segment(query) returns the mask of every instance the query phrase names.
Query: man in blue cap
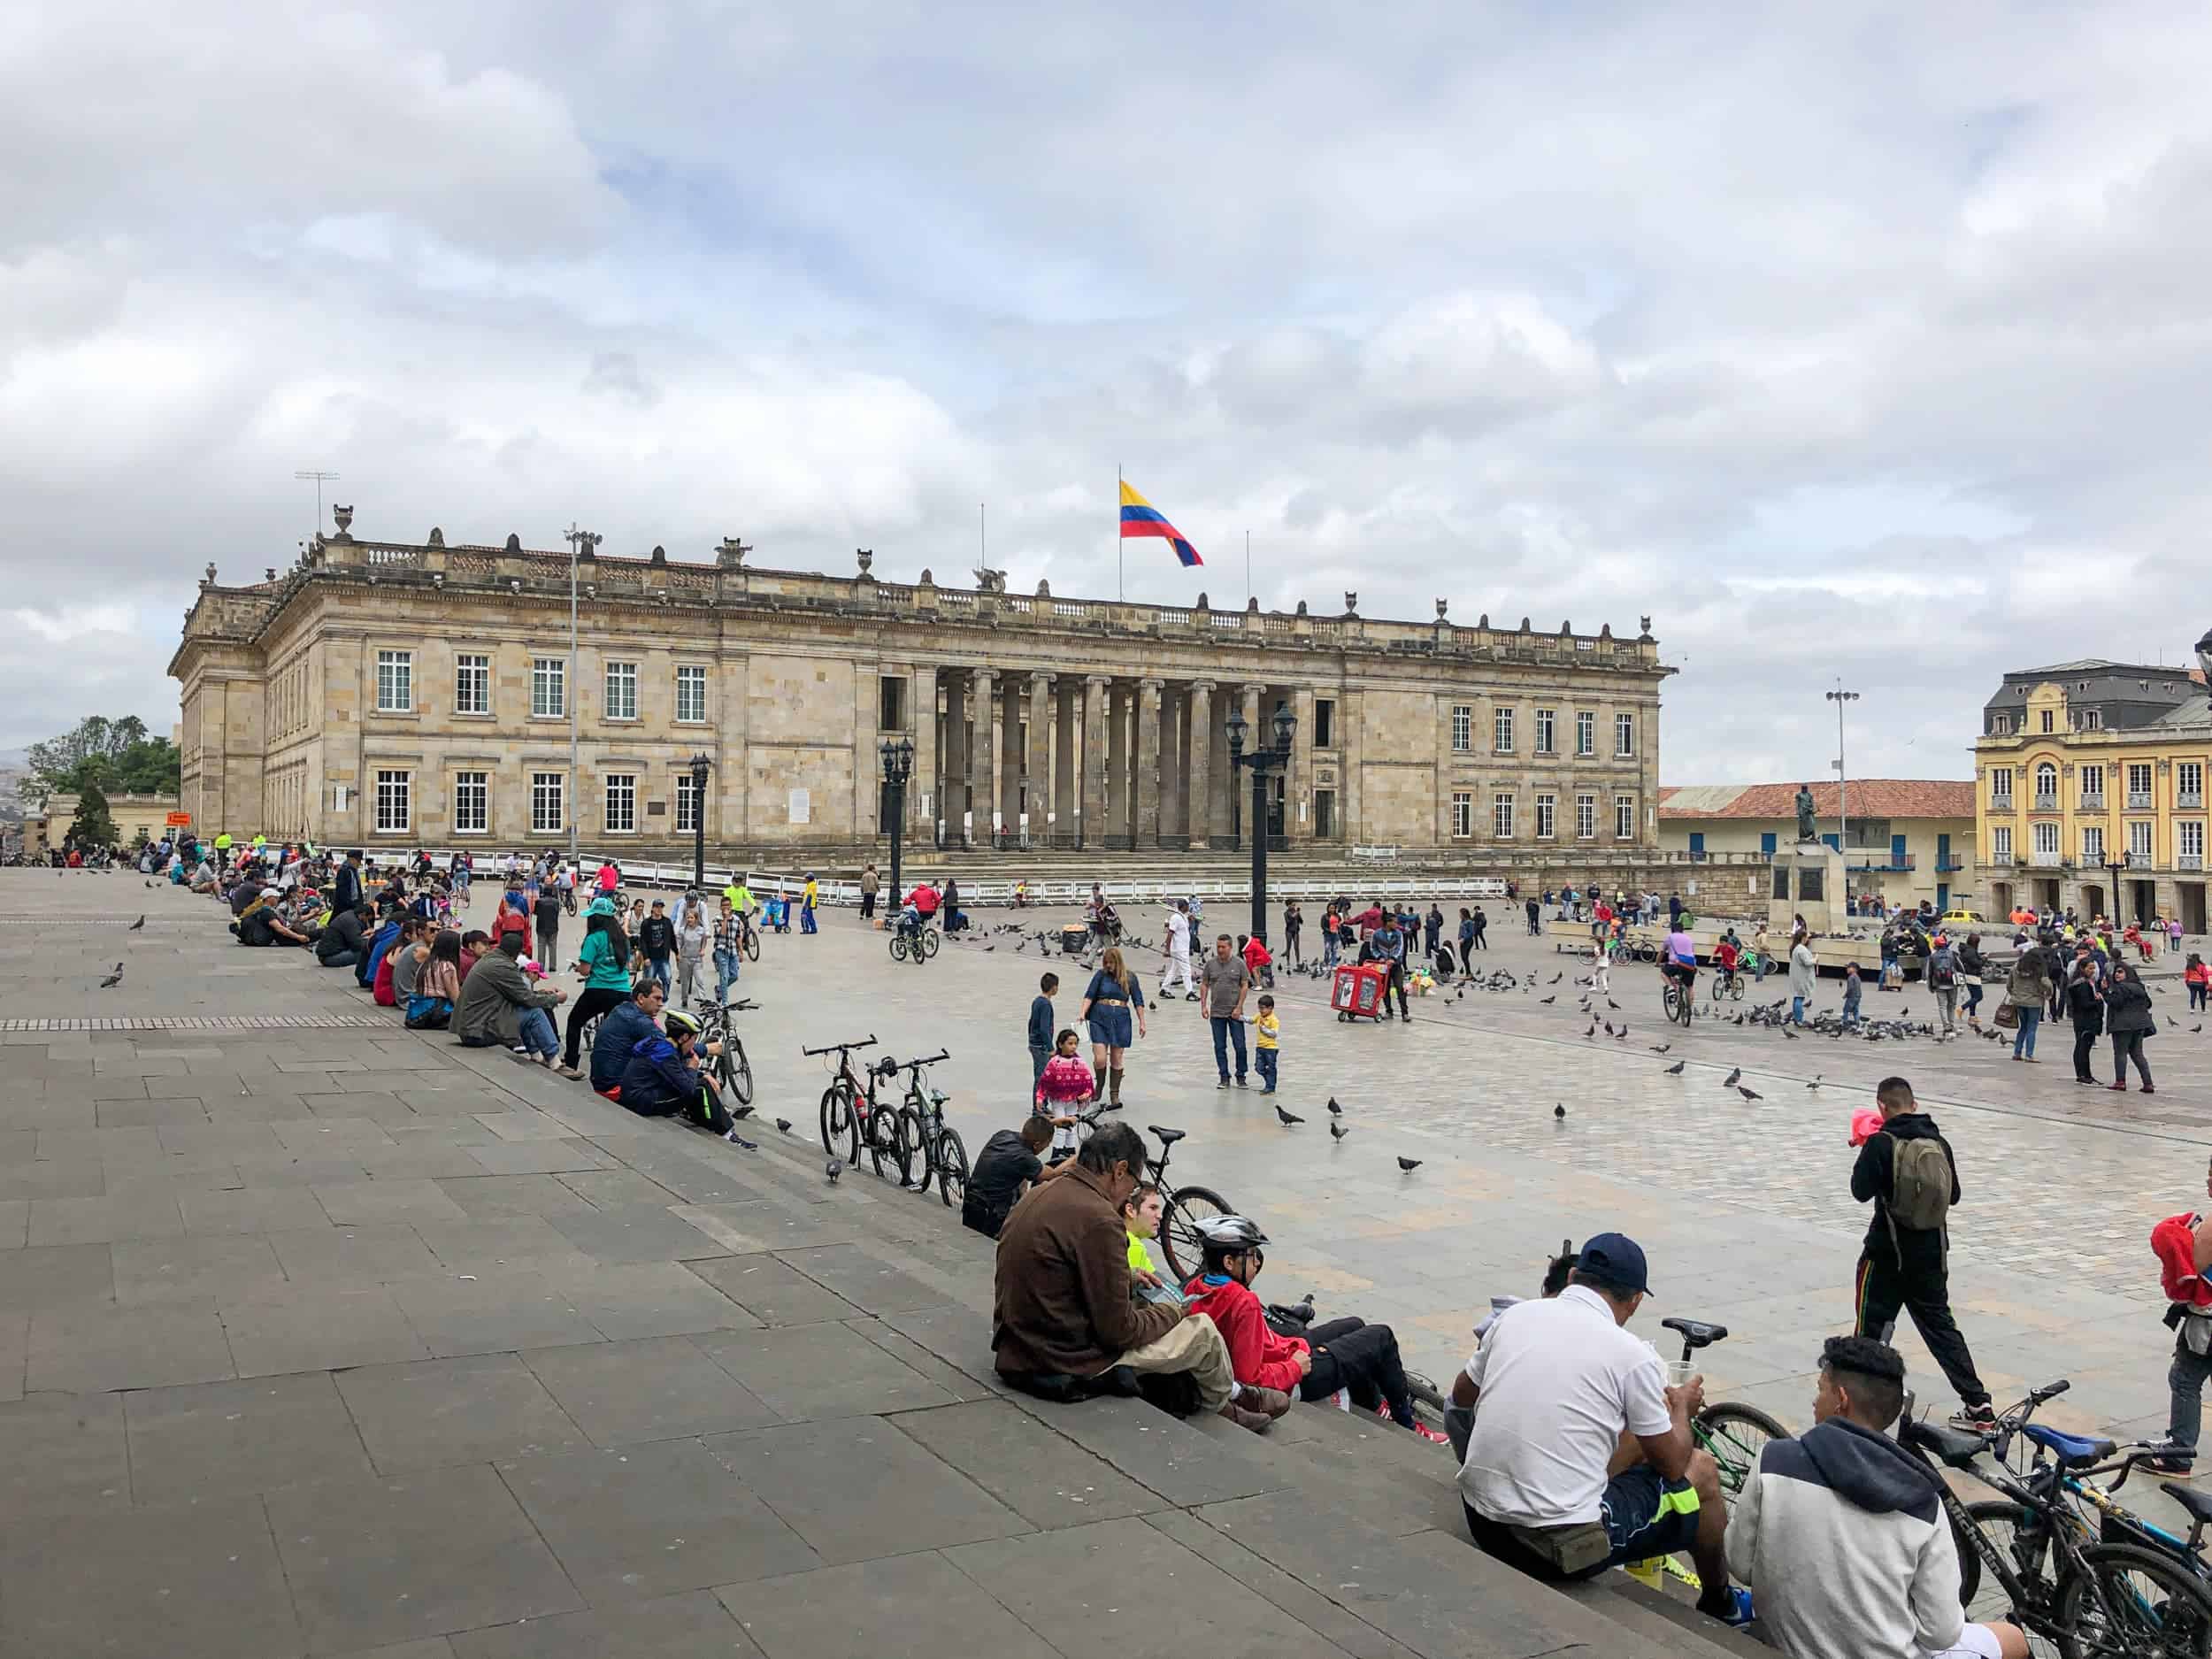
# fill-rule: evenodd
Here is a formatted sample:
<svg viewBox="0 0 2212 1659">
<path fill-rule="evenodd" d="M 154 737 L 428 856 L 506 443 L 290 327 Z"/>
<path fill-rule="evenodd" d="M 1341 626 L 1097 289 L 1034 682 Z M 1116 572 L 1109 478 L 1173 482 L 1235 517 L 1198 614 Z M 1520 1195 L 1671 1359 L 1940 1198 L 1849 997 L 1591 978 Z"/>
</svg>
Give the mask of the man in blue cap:
<svg viewBox="0 0 2212 1659">
<path fill-rule="evenodd" d="M 1750 1594 L 1729 1584 L 1725 1549 L 1726 1512 L 1715 1460 L 1694 1446 L 1690 1422 L 1704 1404 L 1701 1376 L 1671 1387 L 1656 1350 L 1624 1329 L 1649 1293 L 1645 1253 L 1624 1234 L 1607 1233 L 1588 1239 L 1559 1297 L 1517 1303 L 1502 1312 L 1454 1386 L 1452 1402 L 1476 1413 L 1458 1484 L 1472 1538 L 1484 1550 L 1540 1578 L 1579 1580 L 1611 1566 L 1687 1549 L 1702 1581 L 1699 1609 L 1733 1625 L 1751 1618 Z"/>
</svg>

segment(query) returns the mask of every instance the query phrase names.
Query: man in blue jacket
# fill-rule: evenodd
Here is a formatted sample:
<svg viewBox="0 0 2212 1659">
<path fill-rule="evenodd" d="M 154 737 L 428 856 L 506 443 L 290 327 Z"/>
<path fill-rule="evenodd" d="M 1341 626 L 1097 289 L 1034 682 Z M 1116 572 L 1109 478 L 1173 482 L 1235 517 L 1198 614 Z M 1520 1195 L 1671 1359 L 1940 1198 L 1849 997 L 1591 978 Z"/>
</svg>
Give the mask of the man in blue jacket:
<svg viewBox="0 0 2212 1659">
<path fill-rule="evenodd" d="M 589 1064 L 590 1087 L 597 1093 L 613 1097 L 634 1050 L 640 1042 L 660 1034 L 658 1021 L 665 992 L 658 980 L 649 975 L 634 991 L 630 1001 L 610 1009 L 601 1018 L 594 1039 Z"/>
<path fill-rule="evenodd" d="M 722 1105 L 713 1080 L 703 1071 L 695 1045 L 700 1022 L 682 1010 L 670 1010 L 665 1014 L 666 1035 L 657 1032 L 635 1044 L 622 1072 L 616 1098 L 626 1109 L 647 1117 L 681 1115 L 734 1142 L 739 1139 L 733 1121 Z"/>
</svg>

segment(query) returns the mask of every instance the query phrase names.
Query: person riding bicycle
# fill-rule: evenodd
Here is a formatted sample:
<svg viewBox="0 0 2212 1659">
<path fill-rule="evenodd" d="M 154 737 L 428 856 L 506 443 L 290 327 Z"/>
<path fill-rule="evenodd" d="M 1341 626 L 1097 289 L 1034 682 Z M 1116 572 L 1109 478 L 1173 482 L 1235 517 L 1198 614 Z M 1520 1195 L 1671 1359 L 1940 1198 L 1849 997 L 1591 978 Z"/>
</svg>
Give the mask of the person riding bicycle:
<svg viewBox="0 0 2212 1659">
<path fill-rule="evenodd" d="M 1310 1328 L 1303 1338 L 1279 1335 L 1266 1323 L 1265 1310 L 1249 1286 L 1263 1269 L 1266 1237 L 1255 1222 L 1238 1215 L 1207 1217 L 1194 1224 L 1202 1242 L 1203 1268 L 1183 1289 L 1189 1308 L 1211 1318 L 1227 1347 L 1234 1376 L 1246 1386 L 1277 1389 L 1313 1403 L 1342 1394 L 1351 1406 L 1382 1416 L 1426 1440 L 1444 1443 L 1445 1436 L 1418 1422 L 1394 1335 L 1389 1326 L 1347 1317 Z"/>
<path fill-rule="evenodd" d="M 1661 955 L 1661 970 L 1663 979 L 1679 986 L 1685 997 L 1694 997 L 1695 978 L 1698 968 L 1695 944 L 1690 934 L 1678 925 L 1669 933 Z"/>
<path fill-rule="evenodd" d="M 900 930 L 908 934 L 918 933 L 937 914 L 940 903 L 940 895 L 926 878 L 917 885 L 906 897 L 899 920 Z"/>
<path fill-rule="evenodd" d="M 734 1125 L 721 1102 L 718 1087 L 704 1070 L 696 1042 L 701 1023 L 682 1010 L 669 1010 L 665 1015 L 666 1035 L 657 1031 L 634 1043 L 621 1074 L 615 1099 L 628 1110 L 644 1117 L 680 1115 L 733 1142 L 739 1138 Z"/>
<path fill-rule="evenodd" d="M 1768 1441 L 1736 1501 L 1725 1540 L 1729 1567 L 1752 1589 L 1768 1639 L 1792 1659 L 2025 1659 L 2031 1650 L 2024 1632 L 2011 1624 L 1972 1624 L 1962 1618 L 1959 1558 L 1935 1475 L 1886 1432 L 1903 1407 L 1905 1365 L 1893 1348 L 1868 1336 L 1839 1336 L 1824 1344 L 1813 1406 L 1815 1426 L 1801 1436 Z"/>
<path fill-rule="evenodd" d="M 1716 944 L 1713 954 L 1717 974 L 1714 995 L 1717 996 L 1734 988 L 1737 983 L 1741 951 L 1732 929 Z"/>
</svg>

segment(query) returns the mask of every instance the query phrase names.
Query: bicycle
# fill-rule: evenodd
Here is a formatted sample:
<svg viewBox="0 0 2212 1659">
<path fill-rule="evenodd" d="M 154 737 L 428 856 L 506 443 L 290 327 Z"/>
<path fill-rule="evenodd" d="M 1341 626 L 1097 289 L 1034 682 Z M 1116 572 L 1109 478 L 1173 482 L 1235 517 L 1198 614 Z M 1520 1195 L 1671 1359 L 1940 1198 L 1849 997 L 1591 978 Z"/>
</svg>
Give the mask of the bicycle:
<svg viewBox="0 0 2212 1659">
<path fill-rule="evenodd" d="M 1691 1422 L 1695 1448 L 1712 1455 L 1719 1470 L 1721 1486 L 1732 1502 L 1755 1471 L 1761 1453 L 1770 1440 L 1793 1438 L 1791 1431 L 1776 1418 L 1758 1408 L 1739 1402 L 1724 1402 L 1708 1404 Z M 1697 1350 L 1727 1339 L 1726 1326 L 1681 1317 L 1663 1318 L 1662 1328 L 1678 1333 L 1684 1339 L 1679 1369 L 1686 1377 Z"/>
<path fill-rule="evenodd" d="M 739 949 L 747 961 L 757 962 L 759 956 L 759 937 L 757 930 L 753 926 L 749 916 L 740 914 L 736 916 L 739 930 Z"/>
<path fill-rule="evenodd" d="M 812 1058 L 834 1053 L 839 1056 L 834 1077 L 820 1099 L 820 1137 L 826 1155 L 843 1157 L 849 1165 L 856 1164 L 860 1143 L 860 1120 L 872 1102 L 873 1071 L 864 1085 L 850 1065 L 851 1052 L 876 1045 L 877 1039 L 872 1033 L 865 1040 L 802 1049 L 803 1056 Z"/>
<path fill-rule="evenodd" d="M 1985 1571 L 1995 1574 L 2005 1611 L 2027 1632 L 2054 1642 L 2063 1659 L 2135 1659 L 2135 1655 L 2212 1654 L 2212 1594 L 2202 1574 L 2168 1554 L 2132 1543 L 2103 1542 L 2068 1501 L 2063 1482 L 2125 1470 L 2151 1452 L 2122 1453 L 2116 1442 L 2042 1432 L 2027 1435 L 2043 1449 L 2023 1478 L 1998 1458 L 1993 1466 L 1980 1464 L 1983 1455 L 2006 1447 L 2025 1422 L 2001 1422 L 1994 1431 L 1967 1431 L 1911 1419 L 1909 1395 L 1897 1440 L 1938 1474 L 1937 1489 L 1960 1549 L 1962 1604 L 1972 1611 Z M 1970 1473 L 2003 1495 L 1969 1504 L 1939 1477 L 1944 1467 Z M 2031 1403 L 2055 1397 L 2070 1386 L 2062 1379 L 2032 1394 Z"/>
<path fill-rule="evenodd" d="M 749 998 L 728 1004 L 707 1003 L 701 1016 L 700 1044 L 719 1043 L 719 1049 L 712 1053 L 712 1073 L 724 1093 L 740 1105 L 750 1105 L 753 1100 L 753 1074 L 741 1039 L 737 1037 L 728 1017 L 735 1012 L 757 1010 L 758 1004 Z"/>
<path fill-rule="evenodd" d="M 1198 1223 L 1211 1217 L 1235 1213 L 1226 1200 L 1212 1189 L 1194 1185 L 1171 1187 L 1165 1179 L 1173 1144 L 1187 1137 L 1187 1131 L 1148 1125 L 1148 1133 L 1160 1141 L 1161 1151 L 1151 1162 L 1149 1179 L 1161 1193 L 1164 1209 L 1157 1238 L 1178 1285 L 1187 1284 L 1203 1267 L 1203 1245 L 1196 1228 Z M 1101 1106 L 1079 1115 L 1079 1125 L 1085 1131 L 1094 1131 L 1108 1108 Z"/>
<path fill-rule="evenodd" d="M 959 1208 L 964 1196 L 969 1164 L 964 1145 L 957 1132 L 945 1123 L 943 1107 L 949 1095 L 924 1083 L 922 1069 L 949 1057 L 949 1051 L 941 1049 L 938 1055 L 910 1061 L 898 1069 L 908 1071 L 910 1081 L 895 1122 L 902 1186 L 907 1185 L 910 1175 L 917 1194 L 926 1194 L 933 1174 L 937 1178 L 941 1199 L 947 1208 Z"/>
<path fill-rule="evenodd" d="M 891 958 L 901 963 L 911 959 L 917 966 L 937 955 L 941 942 L 939 930 L 923 920 L 909 921 L 902 914 L 893 928 L 888 947 Z"/>
<path fill-rule="evenodd" d="M 1663 1002 L 1666 1019 L 1687 1027 L 1691 1025 L 1694 1011 L 1694 969 L 1663 969 L 1665 981 L 1663 992 Z"/>
<path fill-rule="evenodd" d="M 1741 1002 L 1746 992 L 1742 969 L 1739 967 L 1734 969 L 1724 968 L 1717 969 L 1711 989 L 1711 996 L 1716 1004 L 1724 996 L 1732 1001 Z"/>
</svg>

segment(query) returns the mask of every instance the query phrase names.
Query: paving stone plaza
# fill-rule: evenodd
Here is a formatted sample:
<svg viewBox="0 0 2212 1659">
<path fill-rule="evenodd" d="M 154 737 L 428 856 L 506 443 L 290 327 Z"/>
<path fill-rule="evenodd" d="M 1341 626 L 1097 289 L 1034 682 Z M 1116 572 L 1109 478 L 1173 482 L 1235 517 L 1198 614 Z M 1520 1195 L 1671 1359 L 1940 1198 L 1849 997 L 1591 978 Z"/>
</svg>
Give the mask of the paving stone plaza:
<svg viewBox="0 0 2212 1659">
<path fill-rule="evenodd" d="M 1706 1637 L 1514 1579 L 1467 1546 L 1434 1448 L 1302 1408 L 1263 1441 L 1212 1420 L 1182 1425 L 1126 1401 L 1059 1409 L 1003 1395 L 990 1381 L 988 1248 L 938 1205 L 853 1172 L 831 1187 L 812 1132 L 824 1073 L 799 1048 L 872 1033 L 899 1058 L 949 1048 L 936 1077 L 972 1148 L 1024 1110 L 1024 1018 L 1041 966 L 1013 933 L 951 943 L 925 969 L 898 965 L 850 914 L 829 914 L 819 936 L 771 937 L 742 980 L 763 1145 L 751 1153 L 620 1109 L 505 1056 L 415 1033 L 301 952 L 237 949 L 215 904 L 133 877 L 7 870 L 0 889 L 0 1655 L 525 1659 L 711 1655 L 1489 1655 L 1706 1653 Z M 1540 972 L 1537 990 L 1417 1000 L 1410 1025 L 1339 1025 L 1313 980 L 1283 985 L 1283 1104 L 1309 1121 L 1286 1129 L 1255 1090 L 1217 1093 L 1204 1021 L 1183 1001 L 1156 1010 L 1125 1085 L 1129 1120 L 1185 1128 L 1174 1173 L 1219 1189 L 1272 1236 L 1263 1293 L 1394 1325 L 1410 1364 L 1448 1378 L 1493 1294 L 1527 1292 L 1560 1240 L 1617 1227 L 1646 1246 L 1657 1301 L 1636 1327 L 1678 1311 L 1727 1324 L 1708 1389 L 1806 1422 L 1820 1338 L 1846 1327 L 1863 1210 L 1848 1198 L 1847 1118 L 1889 1071 L 1906 1074 L 1959 1150 L 1966 1195 L 1954 1217 L 1954 1305 L 1998 1401 L 2059 1374 L 2075 1384 L 2045 1415 L 2064 1428 L 2162 1429 L 2169 1342 L 2147 1231 L 2200 1202 L 2212 1137 L 2211 1048 L 2162 958 L 2154 1098 L 2076 1089 L 2057 1032 L 2033 1068 L 1983 1042 L 1837 1042 L 1728 1025 L 1663 1032 L 1651 970 L 1614 972 L 1625 1041 L 1585 1037 L 1570 961 L 1499 921 L 1487 965 Z M 1900 1334 L 1924 1402 L 1953 1403 L 1910 1332 Z M 1060 959 L 1062 1024 L 1071 1024 L 1085 975 Z M 1332 1142 L 1323 1102 L 1335 1095 L 1352 1133 Z M 1756 1102 L 1721 1083 L 1739 1065 Z"/>
</svg>

